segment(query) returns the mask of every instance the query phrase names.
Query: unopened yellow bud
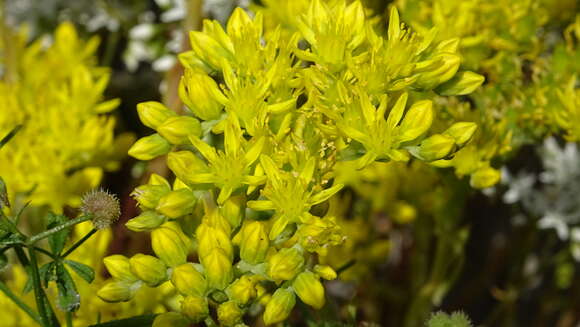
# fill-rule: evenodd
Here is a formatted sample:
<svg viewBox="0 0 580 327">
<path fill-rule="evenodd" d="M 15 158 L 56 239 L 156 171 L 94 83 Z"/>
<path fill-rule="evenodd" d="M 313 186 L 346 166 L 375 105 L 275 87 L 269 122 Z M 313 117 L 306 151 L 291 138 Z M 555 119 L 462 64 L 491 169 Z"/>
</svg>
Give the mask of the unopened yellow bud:
<svg viewBox="0 0 580 327">
<path fill-rule="evenodd" d="M 460 95 L 464 95 L 472 93 L 475 90 L 483 83 L 485 79 L 484 76 L 468 71 L 458 72 L 453 78 L 446 82 L 440 85 L 436 88 L 436 92 L 441 95 L 445 96 Z"/>
<path fill-rule="evenodd" d="M 168 226 L 166 225 L 172 222 L 169 222 L 156 229 L 151 232 L 151 241 L 153 250 L 158 257 L 169 267 L 173 267 L 185 263 L 189 248 L 188 244 L 185 244 L 184 237 L 186 238 L 180 230 Z"/>
<path fill-rule="evenodd" d="M 237 196 L 230 196 L 223 204 L 220 209 L 220 211 L 224 218 L 228 221 L 232 228 L 237 228 L 242 220 L 244 213 L 244 206 L 246 202 L 246 198 L 245 195 L 239 195 Z"/>
<path fill-rule="evenodd" d="M 137 281 L 137 276 L 133 275 L 130 269 L 130 262 L 128 258 L 122 255 L 110 255 L 112 256 L 105 257 L 103 261 L 106 268 L 110 275 L 115 279 L 121 281 L 127 281 L 132 282 Z"/>
<path fill-rule="evenodd" d="M 201 262 L 204 267 L 209 286 L 218 289 L 223 290 L 229 285 L 233 278 L 233 273 L 232 262 L 226 253 L 220 248 L 214 248 L 210 253 L 201 259 Z"/>
<path fill-rule="evenodd" d="M 165 222 L 166 218 L 154 211 L 148 210 L 143 212 L 138 216 L 129 220 L 125 225 L 129 229 L 136 232 L 150 231 L 158 227 Z"/>
<path fill-rule="evenodd" d="M 301 271 L 304 265 L 304 258 L 301 252 L 294 248 L 284 248 L 268 259 L 267 272 L 268 276 L 275 281 L 286 280 L 291 280 Z"/>
<path fill-rule="evenodd" d="M 256 283 L 255 279 L 247 275 L 243 275 L 238 279 L 231 284 L 226 290 L 228 297 L 233 300 L 242 305 L 244 305 L 249 302 L 252 298 L 256 297 Z"/>
<path fill-rule="evenodd" d="M 479 169 L 471 175 L 470 181 L 470 185 L 475 188 L 481 189 L 485 188 L 490 187 L 498 183 L 501 177 L 501 173 L 497 170 L 493 168 L 489 167 L 485 167 Z"/>
<path fill-rule="evenodd" d="M 207 282 L 201 273 L 197 271 L 193 265 L 189 263 L 185 263 L 174 268 L 173 273 L 172 271 L 171 281 L 175 287 L 180 293 L 185 295 L 200 296 L 204 296 L 207 288 Z"/>
<path fill-rule="evenodd" d="M 174 312 L 166 312 L 168 313 L 163 313 L 156 316 L 154 321 L 151 327 L 165 327 L 169 326 L 174 327 L 186 327 L 190 325 L 190 323 L 186 317 L 180 313 Z"/>
<path fill-rule="evenodd" d="M 186 316 L 192 321 L 196 323 L 201 321 L 206 318 L 209 314 L 208 302 L 206 298 L 194 296 L 186 296 L 182 302 L 181 311 Z"/>
<path fill-rule="evenodd" d="M 434 115 L 432 102 L 429 100 L 422 100 L 413 104 L 404 117 L 399 128 L 400 132 L 397 138 L 398 141 L 403 142 L 414 140 L 425 133 L 430 127 L 432 123 Z"/>
<path fill-rule="evenodd" d="M 156 157 L 169 153 L 171 149 L 171 144 L 159 134 L 156 133 L 137 140 L 129 150 L 128 154 L 133 157 L 140 160 L 150 160 Z"/>
<path fill-rule="evenodd" d="M 151 287 L 155 287 L 159 285 L 167 280 L 167 268 L 165 264 L 159 259 L 149 255 L 137 254 L 130 259 L 130 263 L 131 271 L 135 276 L 144 282 Z"/>
<path fill-rule="evenodd" d="M 445 157 L 451 153 L 455 144 L 455 140 L 449 136 L 439 134 L 435 134 L 422 141 L 418 153 L 420 158 L 427 161 L 432 161 L 441 159 Z"/>
<path fill-rule="evenodd" d="M 305 271 L 297 276 L 292 285 L 293 288 L 300 299 L 305 303 L 315 308 L 315 309 L 319 309 L 323 307 L 325 303 L 324 288 L 317 275 L 309 271 Z"/>
<path fill-rule="evenodd" d="M 189 143 L 188 138 L 190 135 L 194 135 L 198 138 L 201 134 L 201 126 L 200 122 L 196 119 L 192 117 L 186 116 L 176 116 L 168 119 L 162 124 L 159 126 L 157 130 L 160 135 L 172 144 L 180 145 Z"/>
<path fill-rule="evenodd" d="M 439 61 L 439 65 L 436 65 L 434 69 L 428 72 L 420 74 L 418 78 L 414 84 L 421 89 L 430 90 L 443 83 L 449 80 L 456 74 L 461 62 L 460 56 L 456 54 L 447 52 L 448 53 L 442 53 L 432 58 Z"/>
<path fill-rule="evenodd" d="M 223 102 L 227 100 L 218 87 L 217 83 L 205 73 L 197 70 L 186 69 L 179 85 L 179 96 L 186 106 L 198 117 L 206 121 L 218 119 L 223 109 Z"/>
<path fill-rule="evenodd" d="M 168 193 L 161 198 L 160 199 L 156 208 L 157 211 L 166 216 L 170 218 L 177 218 L 191 213 L 195 204 L 197 199 L 191 190 L 186 188 L 175 190 Z"/>
<path fill-rule="evenodd" d="M 269 247 L 269 237 L 264 223 L 259 221 L 252 221 L 244 224 L 242 231 L 240 246 L 240 255 L 241 259 L 248 263 L 255 264 L 260 263 L 264 261 Z"/>
<path fill-rule="evenodd" d="M 106 284 L 97 292 L 97 296 L 104 301 L 109 302 L 122 302 L 129 301 L 133 297 L 134 293 L 133 287 L 137 284 L 124 281 L 111 281 Z"/>
<path fill-rule="evenodd" d="M 237 303 L 233 301 L 228 301 L 219 305 L 217 311 L 218 319 L 221 325 L 226 327 L 233 326 L 241 322 L 243 311 L 239 307 Z"/>
<path fill-rule="evenodd" d="M 207 169 L 206 165 L 203 161 L 190 151 L 175 151 L 168 154 L 167 161 L 168 166 L 179 179 L 187 183 L 194 179 L 197 172 Z"/>
<path fill-rule="evenodd" d="M 271 299 L 266 306 L 263 316 L 264 324 L 269 325 L 284 321 L 288 317 L 292 310 L 295 305 L 296 300 L 295 295 L 292 291 L 285 289 L 279 288 L 281 289 L 276 290 Z"/>
<path fill-rule="evenodd" d="M 160 198 L 171 191 L 168 185 L 158 185 L 146 184 L 137 187 L 131 194 L 137 201 L 141 207 L 151 209 L 155 209 L 159 202 Z"/>
<path fill-rule="evenodd" d="M 328 280 L 333 280 L 337 278 L 337 274 L 333 268 L 327 265 L 315 265 L 314 270 L 314 272 L 320 276 L 320 277 L 325 279 Z"/>
<path fill-rule="evenodd" d="M 443 134 L 450 136 L 454 139 L 456 144 L 460 146 L 464 145 L 466 143 L 471 139 L 477 128 L 477 124 L 470 122 L 459 122 L 454 124 L 446 130 Z"/>
<path fill-rule="evenodd" d="M 417 215 L 416 209 L 405 201 L 397 201 L 393 206 L 391 217 L 396 223 L 403 224 L 409 223 L 415 219 Z"/>
<path fill-rule="evenodd" d="M 212 226 L 208 226 L 205 224 L 201 224 L 198 228 L 196 233 L 198 242 L 198 253 L 201 259 L 208 255 L 216 248 L 220 248 L 227 256 L 232 261 L 234 252 L 232 243 L 228 234 L 220 228 Z"/>
<path fill-rule="evenodd" d="M 161 103 L 153 101 L 145 102 L 137 104 L 137 109 L 139 117 L 141 121 L 144 125 L 149 127 L 153 129 L 156 129 L 169 118 L 176 116 L 176 113 L 166 107 Z"/>
<path fill-rule="evenodd" d="M 256 284 L 257 299 L 258 299 L 260 304 L 264 306 L 268 305 L 267 304 L 271 299 L 272 295 L 268 293 L 267 289 L 263 286 L 260 284 Z"/>
</svg>

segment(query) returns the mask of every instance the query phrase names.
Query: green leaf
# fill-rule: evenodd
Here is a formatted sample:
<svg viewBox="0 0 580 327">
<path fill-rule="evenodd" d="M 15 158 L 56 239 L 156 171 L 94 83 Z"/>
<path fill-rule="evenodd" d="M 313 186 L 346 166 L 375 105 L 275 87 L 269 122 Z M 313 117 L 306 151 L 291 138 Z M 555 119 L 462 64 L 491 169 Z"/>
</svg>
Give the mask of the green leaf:
<svg viewBox="0 0 580 327">
<path fill-rule="evenodd" d="M 481 86 L 485 79 L 484 76 L 468 71 L 458 72 L 453 78 L 446 82 L 438 86 L 435 91 L 439 94 L 444 96 L 461 95 L 466 95 L 471 93 Z"/>
<path fill-rule="evenodd" d="M 129 318 L 111 321 L 97 324 L 88 327 L 147 327 L 152 326 L 154 320 L 156 316 L 155 314 L 151 314 L 147 315 L 137 316 Z"/>
<path fill-rule="evenodd" d="M 40 279 L 42 283 L 45 288 L 48 287 L 48 283 L 51 281 L 57 280 L 56 269 L 56 263 L 54 262 L 50 262 L 40 267 L 39 270 Z"/>
<path fill-rule="evenodd" d="M 70 260 L 64 260 L 65 263 L 77 273 L 77 275 L 78 275 L 89 283 L 90 283 L 94 280 L 95 276 L 95 274 L 94 270 L 90 267 L 82 263 Z"/>
<path fill-rule="evenodd" d="M 61 253 L 63 249 L 70 234 L 70 228 L 66 228 L 53 234 L 48 238 L 48 242 L 51 249 L 52 253 L 57 255 Z M 49 213 L 48 217 L 48 221 L 47 230 L 57 226 L 69 220 L 66 216 L 62 215 L 57 215 L 53 213 Z"/>
<path fill-rule="evenodd" d="M 62 263 L 58 263 L 56 269 L 57 274 L 57 278 L 56 282 L 58 291 L 58 299 L 57 303 L 59 308 L 64 311 L 69 312 L 73 312 L 77 310 L 80 306 L 80 295 L 79 295 L 71 275 L 70 274 Z"/>
<path fill-rule="evenodd" d="M 40 281 L 43 287 L 48 287 L 48 282 L 56 280 L 56 262 L 50 262 L 45 264 L 39 268 L 39 273 Z M 29 276 L 25 285 L 22 292 L 25 294 L 33 290 L 33 283 L 30 277 L 31 275 L 29 271 L 30 267 L 27 267 L 28 275 Z"/>
</svg>

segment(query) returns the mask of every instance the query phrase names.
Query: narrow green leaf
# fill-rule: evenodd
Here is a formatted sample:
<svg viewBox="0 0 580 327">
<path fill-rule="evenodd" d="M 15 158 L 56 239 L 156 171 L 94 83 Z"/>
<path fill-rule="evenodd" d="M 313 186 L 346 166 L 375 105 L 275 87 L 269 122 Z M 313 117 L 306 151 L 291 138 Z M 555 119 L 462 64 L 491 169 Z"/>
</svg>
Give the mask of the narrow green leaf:
<svg viewBox="0 0 580 327">
<path fill-rule="evenodd" d="M 82 263 L 70 260 L 64 260 L 65 263 L 78 274 L 78 275 L 89 283 L 90 283 L 94 280 L 95 276 L 95 274 L 94 270 L 90 267 Z"/>
<path fill-rule="evenodd" d="M 56 281 L 58 292 L 58 299 L 57 303 L 59 308 L 64 311 L 69 312 L 73 312 L 77 310 L 80 306 L 80 295 L 79 295 L 71 275 L 70 274 L 62 263 L 58 263 L 56 267 L 57 277 Z"/>
</svg>

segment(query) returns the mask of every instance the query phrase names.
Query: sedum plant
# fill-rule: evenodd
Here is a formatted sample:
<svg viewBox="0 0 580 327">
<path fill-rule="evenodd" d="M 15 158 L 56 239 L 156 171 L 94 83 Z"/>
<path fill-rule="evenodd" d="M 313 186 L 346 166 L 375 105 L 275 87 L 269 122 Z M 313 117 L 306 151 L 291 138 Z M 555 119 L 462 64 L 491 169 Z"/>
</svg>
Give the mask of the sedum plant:
<svg viewBox="0 0 580 327">
<path fill-rule="evenodd" d="M 203 30 L 190 32 L 192 50 L 179 55 L 186 70 L 179 86 L 179 94 L 187 110 L 180 115 L 158 102 L 142 102 L 137 108 L 141 121 L 156 132 L 137 141 L 128 152 L 131 156 L 144 161 L 164 155 L 175 178 L 172 182 L 158 175 L 151 175 L 148 183 L 137 187 L 133 194 L 143 212 L 125 225 L 131 230 L 150 233 L 154 255 L 138 254 L 130 258 L 119 255 L 107 257 L 104 262 L 113 279 L 97 293 L 105 301 L 118 302 L 131 300 L 139 288 L 170 284 L 180 294 L 181 304 L 177 312 L 158 316 L 154 326 L 204 321 L 210 327 L 216 318 L 224 326 L 243 325 L 243 316 L 262 311 L 262 317 L 267 326 L 286 320 L 298 300 L 316 309 L 325 306 L 324 280 L 337 279 L 337 271 L 321 262 L 330 249 L 344 241 L 344 233 L 328 203 L 339 196 L 343 185 L 336 179 L 339 163 L 351 162 L 345 169 L 353 171 L 367 167 L 378 161 L 406 162 L 413 160 L 436 163 L 449 157 L 468 144 L 477 127 L 469 121 L 452 121 L 435 133 L 431 127 L 436 115 L 431 99 L 437 94 L 469 94 L 483 82 L 483 77 L 462 69 L 457 39 L 436 40 L 437 29 L 418 34 L 400 22 L 397 10 L 392 9 L 386 29 L 377 18 L 368 16 L 360 2 L 312 1 L 294 16 L 293 28 L 263 22 L 265 17 L 259 9 L 253 19 L 242 9 L 236 9 L 224 30 L 217 21 L 204 21 Z"/>
</svg>

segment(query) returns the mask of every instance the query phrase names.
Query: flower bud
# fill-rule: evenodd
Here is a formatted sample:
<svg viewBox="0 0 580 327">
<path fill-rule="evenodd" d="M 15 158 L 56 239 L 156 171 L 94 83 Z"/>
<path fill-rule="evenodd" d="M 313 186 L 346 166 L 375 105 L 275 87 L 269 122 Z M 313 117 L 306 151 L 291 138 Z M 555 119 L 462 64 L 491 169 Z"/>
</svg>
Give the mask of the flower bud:
<svg viewBox="0 0 580 327">
<path fill-rule="evenodd" d="M 104 301 L 113 303 L 116 302 L 125 302 L 130 300 L 134 295 L 134 286 L 137 285 L 129 282 L 123 281 L 111 281 L 106 284 L 97 292 L 97 296 Z"/>
<path fill-rule="evenodd" d="M 461 146 L 468 142 L 471 139 L 477 128 L 477 124 L 470 122 L 459 122 L 454 124 L 446 130 L 443 134 L 450 136 L 454 139 L 456 144 L 459 146 Z"/>
<path fill-rule="evenodd" d="M 314 272 L 320 276 L 320 277 L 325 279 L 328 280 L 333 280 L 337 278 L 337 274 L 333 268 L 327 265 L 315 265 L 314 268 Z"/>
<path fill-rule="evenodd" d="M 93 191 L 88 193 L 83 196 L 82 201 L 81 212 L 85 215 L 90 215 L 92 218 L 92 223 L 96 229 L 103 229 L 107 228 L 119 218 L 121 214 L 119 201 L 116 196 L 104 191 L 101 190 L 97 191 Z"/>
<path fill-rule="evenodd" d="M 302 269 L 304 265 L 304 258 L 301 252 L 294 248 L 284 248 L 268 259 L 267 272 L 268 276 L 275 281 L 286 280 L 292 280 Z"/>
<path fill-rule="evenodd" d="M 174 268 L 173 273 L 172 271 L 171 281 L 175 287 L 180 293 L 185 295 L 200 296 L 204 296 L 207 288 L 208 284 L 206 280 L 201 273 L 197 271 L 193 265 L 189 263 L 185 263 Z"/>
<path fill-rule="evenodd" d="M 159 134 L 156 133 L 137 140 L 129 150 L 128 154 L 133 157 L 140 160 L 150 160 L 156 157 L 169 153 L 171 149 L 171 144 Z"/>
<path fill-rule="evenodd" d="M 286 289 L 280 288 L 276 290 L 271 299 L 266 306 L 263 316 L 264 323 L 267 325 L 271 325 L 280 322 L 284 321 L 288 317 L 292 310 L 295 305 L 295 295 L 293 292 Z"/>
<path fill-rule="evenodd" d="M 138 278 L 147 284 L 148 286 L 155 287 L 161 284 L 167 280 L 167 268 L 165 264 L 160 260 L 152 256 L 148 255 L 141 254 L 137 254 L 130 259 L 130 264 L 131 272 Z"/>
<path fill-rule="evenodd" d="M 246 198 L 245 195 L 240 195 L 236 196 L 230 196 L 223 204 L 220 209 L 221 213 L 233 228 L 237 228 L 240 224 L 243 218 L 244 210 L 244 206 L 246 202 Z"/>
<path fill-rule="evenodd" d="M 167 161 L 168 166 L 179 179 L 187 183 L 194 179 L 196 174 L 201 171 L 205 171 L 207 167 L 203 160 L 198 157 L 190 151 L 173 151 L 168 154 Z"/>
<path fill-rule="evenodd" d="M 125 225 L 129 229 L 136 232 L 150 231 L 158 227 L 165 222 L 166 218 L 154 211 L 148 210 L 143 212 L 138 216 L 129 220 Z"/>
<path fill-rule="evenodd" d="M 234 252 L 232 243 L 227 233 L 220 228 L 212 226 L 208 226 L 205 224 L 201 224 L 198 228 L 196 233 L 198 241 L 198 252 L 200 259 L 206 256 L 212 252 L 214 248 L 218 248 L 222 249 L 229 259 L 233 261 L 233 256 Z"/>
<path fill-rule="evenodd" d="M 243 312 L 239 307 L 238 304 L 233 301 L 228 301 L 219 305 L 217 311 L 218 319 L 221 325 L 226 327 L 233 326 L 241 322 L 242 318 Z"/>
<path fill-rule="evenodd" d="M 139 186 L 133 191 L 131 195 L 136 199 L 140 206 L 146 208 L 151 209 L 155 209 L 157 206 L 161 197 L 172 191 L 168 185 L 157 185 L 147 184 Z"/>
<path fill-rule="evenodd" d="M 471 93 L 481 86 L 485 79 L 485 77 L 476 73 L 468 71 L 458 72 L 453 78 L 446 82 L 440 85 L 436 88 L 436 92 L 441 95 L 445 96 L 460 95 L 466 95 Z"/>
<path fill-rule="evenodd" d="M 164 223 L 161 227 L 156 229 L 151 232 L 151 242 L 154 253 L 167 265 L 170 267 L 174 267 L 181 264 L 185 263 L 189 248 L 188 244 L 183 243 L 185 235 L 182 236 L 183 233 L 166 225 L 170 223 Z"/>
<path fill-rule="evenodd" d="M 192 321 L 196 323 L 203 320 L 209 315 L 209 311 L 207 299 L 205 298 L 194 296 L 186 296 L 182 302 L 181 311 L 186 316 Z"/>
<path fill-rule="evenodd" d="M 293 282 L 292 286 L 299 298 L 305 303 L 317 309 L 321 309 L 325 303 L 324 288 L 317 275 L 309 271 L 305 271 L 297 276 Z"/>
<path fill-rule="evenodd" d="M 189 143 L 188 136 L 193 135 L 199 137 L 201 134 L 201 127 L 200 122 L 196 119 L 192 117 L 186 116 L 176 116 L 168 119 L 162 124 L 158 128 L 157 130 L 160 135 L 172 144 L 180 145 Z"/>
<path fill-rule="evenodd" d="M 407 112 L 404 117 L 399 128 L 399 134 L 397 137 L 397 141 L 401 142 L 405 142 L 414 140 L 425 133 L 431 126 L 434 115 L 432 104 L 432 102 L 428 100 L 423 100 L 421 101 L 415 102 Z"/>
<path fill-rule="evenodd" d="M 428 161 L 432 161 L 441 159 L 445 157 L 451 153 L 455 144 L 455 141 L 452 137 L 439 134 L 435 134 L 422 141 L 418 151 L 418 156 L 422 159 Z"/>
<path fill-rule="evenodd" d="M 161 103 L 153 101 L 143 102 L 138 104 L 137 107 L 138 114 L 141 121 L 144 125 L 156 130 L 161 124 L 165 122 L 168 118 L 176 116 L 176 113 L 166 107 Z"/>
<path fill-rule="evenodd" d="M 180 313 L 174 312 L 166 312 L 156 316 L 154 321 L 151 327 L 165 327 L 169 326 L 174 327 L 189 327 L 190 323 L 187 318 Z"/>
<path fill-rule="evenodd" d="M 269 247 L 269 239 L 264 222 L 252 221 L 251 222 L 245 223 L 242 232 L 240 247 L 240 255 L 241 259 L 248 263 L 255 264 L 260 263 L 264 261 Z"/>
<path fill-rule="evenodd" d="M 242 305 L 244 305 L 250 301 L 251 299 L 256 297 L 255 279 L 250 276 L 246 275 L 242 275 L 239 279 L 235 280 L 226 290 L 226 293 L 231 300 L 233 300 Z"/>
<path fill-rule="evenodd" d="M 219 89 L 217 84 L 213 79 L 203 72 L 187 69 L 184 73 L 179 86 L 179 96 L 186 106 L 198 117 L 205 121 L 218 119 L 223 109 L 223 102 L 228 101 Z"/>
<path fill-rule="evenodd" d="M 476 172 L 471 175 L 470 181 L 470 185 L 475 188 L 480 189 L 490 187 L 498 183 L 501 177 L 501 173 L 497 170 L 493 168 L 489 167 L 485 167 L 483 168 L 479 168 Z"/>
<path fill-rule="evenodd" d="M 430 90 L 443 83 L 451 79 L 456 74 L 462 59 L 456 54 L 447 52 L 436 55 L 432 60 L 438 60 L 439 64 L 432 70 L 418 75 L 418 79 L 415 81 L 414 85 L 419 88 L 426 90 Z"/>
<path fill-rule="evenodd" d="M 112 255 L 104 258 L 103 261 L 106 268 L 109 273 L 114 279 L 122 281 L 127 281 L 132 282 L 137 281 L 137 277 L 133 275 L 130 269 L 130 262 L 128 258 L 122 255 Z"/>
<path fill-rule="evenodd" d="M 225 289 L 233 279 L 233 273 L 232 262 L 222 248 L 214 248 L 210 253 L 201 259 L 201 262 L 204 267 L 209 286 L 221 290 Z"/>
<path fill-rule="evenodd" d="M 170 218 L 177 218 L 191 213 L 195 204 L 197 199 L 191 190 L 186 188 L 176 190 L 172 191 L 161 197 L 156 208 L 157 211 L 166 216 Z"/>
</svg>

